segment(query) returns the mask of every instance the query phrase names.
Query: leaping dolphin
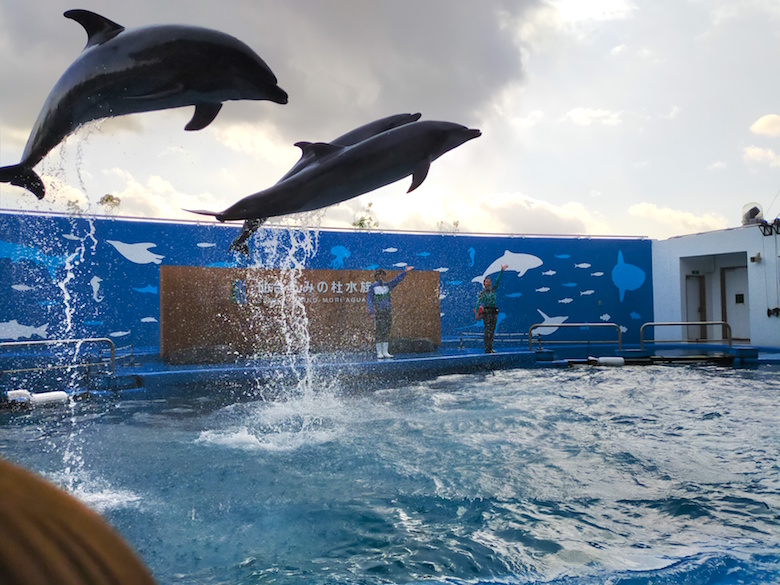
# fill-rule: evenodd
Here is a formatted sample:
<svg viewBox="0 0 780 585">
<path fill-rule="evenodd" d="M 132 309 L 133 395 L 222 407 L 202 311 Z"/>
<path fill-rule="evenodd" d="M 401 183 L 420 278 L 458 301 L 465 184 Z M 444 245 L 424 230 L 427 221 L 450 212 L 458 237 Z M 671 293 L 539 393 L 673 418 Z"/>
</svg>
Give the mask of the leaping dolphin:
<svg viewBox="0 0 780 585">
<path fill-rule="evenodd" d="M 397 127 L 417 121 L 421 117 L 420 113 L 411 114 L 405 113 L 394 115 L 379 119 L 359 127 L 331 141 L 330 144 L 341 146 L 351 146 L 368 138 Z M 255 219 L 246 219 L 238 238 L 231 244 L 230 249 L 237 251 L 245 255 L 249 256 L 248 240 L 257 230 L 265 220 Z M 316 158 L 313 150 L 308 148 L 311 142 L 298 142 L 294 144 L 301 149 L 302 153 L 300 158 L 293 166 L 277 183 L 285 180 L 297 173 Z"/>
<path fill-rule="evenodd" d="M 226 100 L 268 100 L 281 104 L 287 104 L 288 96 L 277 84 L 277 79 L 266 63 L 247 45 L 232 36 L 212 29 L 183 25 L 158 25 L 128 29 L 102 16 L 86 10 L 68 10 L 63 15 L 82 25 L 89 36 L 86 47 L 57 82 L 48 97 L 34 125 L 19 164 L 0 168 L 0 181 L 26 188 L 42 200 L 46 187 L 33 168 L 66 137 L 85 123 L 102 118 L 195 105 L 194 115 L 184 129 L 193 131 L 203 129 L 213 121 Z"/>
<path fill-rule="evenodd" d="M 354 129 L 349 132 L 329 142 L 339 146 L 351 146 L 368 138 L 394 128 L 414 122 L 420 119 L 421 114 L 417 113 L 411 114 L 406 113 L 394 115 L 379 119 Z M 294 144 L 302 150 L 301 158 L 295 164 L 278 182 L 280 182 L 299 172 L 305 165 L 312 161 L 315 157 L 312 151 L 307 151 L 307 147 L 313 143 L 301 141 Z"/>
<path fill-rule="evenodd" d="M 242 238 L 246 240 L 267 218 L 323 208 L 361 195 L 411 175 L 412 182 L 407 192 L 411 192 L 421 185 L 428 173 L 431 163 L 442 155 L 468 141 L 481 136 L 481 131 L 445 121 L 416 121 L 399 126 L 372 136 L 350 146 L 342 146 L 331 143 L 302 143 L 303 158 L 309 161 L 296 172 L 267 189 L 247 196 L 222 212 L 188 210 L 194 213 L 215 216 L 219 221 L 248 220 L 242 233 L 230 248 L 236 248 Z"/>
</svg>

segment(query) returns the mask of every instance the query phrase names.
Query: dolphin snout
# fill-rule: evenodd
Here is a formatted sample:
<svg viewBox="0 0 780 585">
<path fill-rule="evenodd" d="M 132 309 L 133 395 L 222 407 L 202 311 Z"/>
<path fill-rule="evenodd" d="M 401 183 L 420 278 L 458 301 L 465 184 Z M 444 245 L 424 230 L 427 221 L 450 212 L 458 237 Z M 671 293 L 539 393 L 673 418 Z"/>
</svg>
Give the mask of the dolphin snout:
<svg viewBox="0 0 780 585">
<path fill-rule="evenodd" d="M 269 93 L 268 99 L 273 102 L 284 105 L 288 103 L 288 94 L 284 90 L 277 86 L 275 86 Z"/>
</svg>

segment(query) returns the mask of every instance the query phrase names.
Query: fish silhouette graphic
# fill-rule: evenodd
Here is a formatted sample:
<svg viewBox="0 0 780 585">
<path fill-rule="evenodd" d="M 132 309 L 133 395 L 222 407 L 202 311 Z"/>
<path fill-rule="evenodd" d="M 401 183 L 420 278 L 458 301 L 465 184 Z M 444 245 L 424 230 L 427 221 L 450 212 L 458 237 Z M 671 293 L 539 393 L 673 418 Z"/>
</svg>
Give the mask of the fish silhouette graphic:
<svg viewBox="0 0 780 585">
<path fill-rule="evenodd" d="M 645 272 L 637 266 L 625 262 L 622 251 L 618 251 L 617 263 L 613 269 L 611 274 L 613 282 L 619 291 L 619 300 L 622 302 L 627 291 L 634 291 L 641 287 L 646 278 Z"/>
</svg>

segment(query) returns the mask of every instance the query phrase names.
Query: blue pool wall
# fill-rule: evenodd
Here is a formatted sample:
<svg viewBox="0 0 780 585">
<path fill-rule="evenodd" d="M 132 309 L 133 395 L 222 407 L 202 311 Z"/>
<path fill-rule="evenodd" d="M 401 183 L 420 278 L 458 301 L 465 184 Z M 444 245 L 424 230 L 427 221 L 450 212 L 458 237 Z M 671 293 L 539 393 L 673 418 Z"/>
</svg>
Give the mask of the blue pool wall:
<svg viewBox="0 0 780 585">
<path fill-rule="evenodd" d="M 278 267 L 286 256 L 278 251 L 305 241 L 316 241 L 316 251 L 307 259 L 302 251 L 297 254 L 308 269 L 399 269 L 406 265 L 439 272 L 442 341 L 458 339 L 462 332 L 481 332 L 482 324 L 474 320 L 473 311 L 483 276 L 491 265 L 510 264 L 498 288 L 499 321 L 497 333 L 525 333 L 535 323 L 614 323 L 622 327 L 624 344 L 638 343 L 640 325 L 653 319 L 651 240 L 636 238 L 447 234 L 322 229 L 311 233 L 278 228 L 262 229 L 252 243 L 252 256 L 248 259 L 229 251 L 229 245 L 239 233 L 239 226 L 211 223 L 154 221 L 106 217 L 74 216 L 0 212 L 0 341 L 98 337 L 109 337 L 119 346 L 132 345 L 136 353 L 159 354 L 160 336 L 159 273 L 162 265 L 214 267 Z M 560 328 L 548 339 L 599 338 L 594 332 Z M 614 332 L 600 338 L 616 338 Z"/>
</svg>

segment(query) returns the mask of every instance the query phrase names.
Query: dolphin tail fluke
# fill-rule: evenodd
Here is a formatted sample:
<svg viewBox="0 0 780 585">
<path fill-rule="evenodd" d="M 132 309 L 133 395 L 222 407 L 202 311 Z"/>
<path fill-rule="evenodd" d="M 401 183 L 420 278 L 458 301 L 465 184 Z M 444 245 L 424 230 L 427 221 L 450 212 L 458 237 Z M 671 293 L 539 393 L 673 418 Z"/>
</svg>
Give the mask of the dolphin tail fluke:
<svg viewBox="0 0 780 585">
<path fill-rule="evenodd" d="M 213 216 L 221 222 L 225 221 L 222 213 L 223 212 L 217 212 L 205 210 L 194 210 L 184 209 L 184 211 L 196 214 L 209 216 Z"/>
<path fill-rule="evenodd" d="M 254 218 L 245 220 L 241 233 L 230 245 L 229 250 L 237 252 L 245 256 L 249 256 L 249 252 L 248 241 L 268 218 Z"/>
<path fill-rule="evenodd" d="M 20 165 L 12 165 L 0 168 L 0 181 L 24 188 L 33 193 L 39 199 L 43 199 L 45 195 L 45 187 L 41 179 L 33 169 Z"/>
</svg>

